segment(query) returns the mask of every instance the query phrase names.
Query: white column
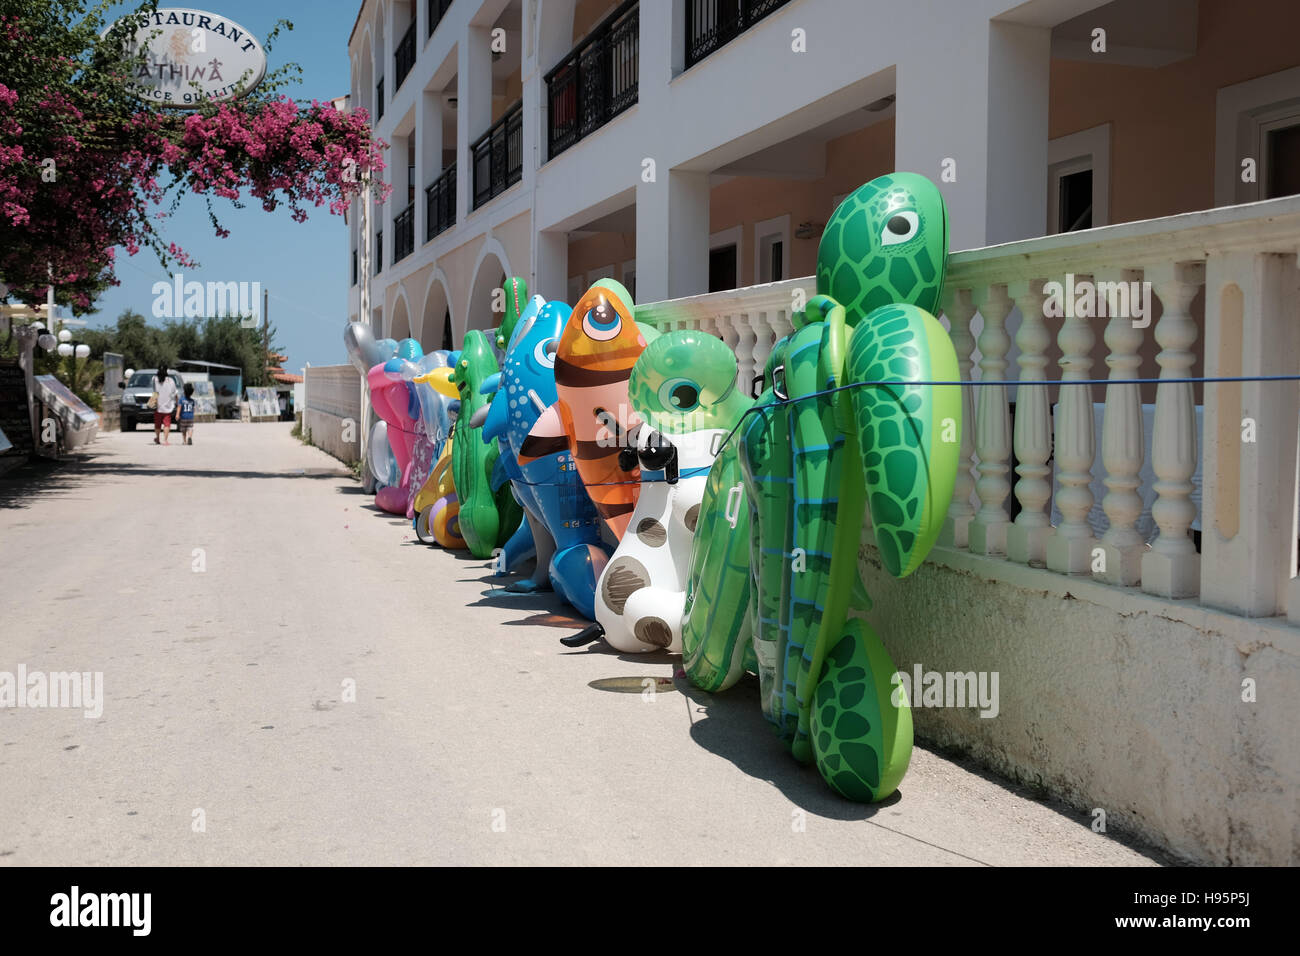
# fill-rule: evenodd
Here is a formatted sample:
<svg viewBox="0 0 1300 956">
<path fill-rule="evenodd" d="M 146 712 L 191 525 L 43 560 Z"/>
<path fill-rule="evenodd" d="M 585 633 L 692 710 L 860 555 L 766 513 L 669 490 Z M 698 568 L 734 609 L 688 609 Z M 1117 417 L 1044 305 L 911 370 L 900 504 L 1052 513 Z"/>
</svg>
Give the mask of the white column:
<svg viewBox="0 0 1300 956">
<path fill-rule="evenodd" d="M 376 84 L 382 76 L 385 87 L 385 116 L 388 116 L 389 107 L 393 100 L 395 78 L 394 61 L 394 50 L 401 37 L 396 34 L 396 4 L 391 2 L 384 9 L 384 33 L 382 47 L 382 57 L 379 68 L 376 72 Z"/>
<path fill-rule="evenodd" d="M 969 527 L 975 511 L 972 501 L 975 485 L 972 473 L 976 424 L 974 394 L 972 387 L 961 387 L 962 424 L 958 467 L 952 499 L 938 542 L 944 546 L 965 549 L 969 543 Z M 959 371 L 959 379 L 964 382 L 971 381 L 975 340 L 971 333 L 971 322 L 976 310 L 969 289 L 949 289 L 944 297 L 943 314 L 949 318 L 949 334 L 955 349 Z"/>
<path fill-rule="evenodd" d="M 1300 610 L 1289 603 L 1295 559 L 1297 490 L 1297 410 L 1300 406 L 1300 383 L 1284 381 L 1206 384 L 1204 407 L 1201 603 L 1249 616 L 1273 616 Z M 1300 367 L 1300 277 L 1295 256 L 1243 252 L 1212 254 L 1206 265 L 1206 377 L 1294 374 Z"/>
<path fill-rule="evenodd" d="M 484 133 L 491 124 L 492 96 L 492 66 L 489 28 L 470 26 L 458 42 L 457 107 L 457 224 L 464 223 L 473 206 L 473 157 L 470 149 L 471 143 Z"/>
<path fill-rule="evenodd" d="M 1046 506 L 1051 496 L 1050 469 L 1047 464 L 1051 454 L 1052 443 L 1045 370 L 1047 365 L 1046 351 L 1052 340 L 1043 317 L 1044 280 L 1036 279 L 1010 283 L 1009 292 L 1019 306 L 1021 321 L 1015 340 L 1019 352 L 1017 363 L 1020 369 L 1014 425 L 1014 447 L 1019 479 L 1014 490 L 1021 509 L 1007 533 L 1007 555 L 1010 560 L 1042 567 L 1046 560 L 1046 544 L 1051 528 Z"/>
<path fill-rule="evenodd" d="M 416 248 L 426 241 L 428 229 L 427 206 L 425 190 L 436 180 L 442 169 L 443 129 L 443 106 L 440 92 L 425 90 L 420 94 L 417 104 L 416 157 Z M 419 4 L 421 11 L 425 10 L 425 4 Z"/>
<path fill-rule="evenodd" d="M 1142 590 L 1167 598 L 1195 597 L 1199 592 L 1200 558 L 1187 531 L 1196 515 L 1196 505 L 1190 500 L 1197 457 L 1197 441 L 1193 385 L 1162 383 L 1158 385 L 1152 441 L 1152 465 L 1158 480 L 1154 483 L 1158 495 L 1151 516 L 1161 531 L 1149 551 L 1142 557 Z M 1171 263 L 1150 268 L 1145 272 L 1165 310 L 1155 329 L 1155 338 L 1161 349 L 1157 356 L 1161 379 L 1190 377 L 1195 355 L 1191 350 L 1198 330 L 1187 309 L 1204 279 L 1204 263 Z"/>
<path fill-rule="evenodd" d="M 1006 535 L 1009 518 L 1004 506 L 1009 492 L 1010 421 L 1005 385 L 982 385 L 978 387 L 975 446 L 979 461 L 976 489 L 981 505 L 969 526 L 969 545 L 972 552 L 991 555 L 1006 554 Z M 975 301 L 985 323 L 978 342 L 981 353 L 982 381 L 1001 381 L 1005 379 L 1006 357 L 1010 342 L 1005 330 L 1005 322 L 1013 304 L 1004 285 L 994 285 L 978 294 Z"/>
<path fill-rule="evenodd" d="M 548 299 L 567 300 L 567 272 L 568 234 L 561 232 L 540 232 L 535 234 L 533 246 L 533 263 L 529 286 L 530 294 L 539 294 Z M 570 307 L 577 303 L 569 302 Z"/>
<path fill-rule="evenodd" d="M 1096 336 L 1090 325 L 1095 317 L 1066 314 L 1058 337 L 1062 374 L 1055 423 L 1055 457 L 1058 475 L 1057 505 L 1063 520 L 1048 538 L 1047 567 L 1054 571 L 1073 574 L 1089 573 L 1094 559 L 1093 550 L 1097 543 L 1088 520 L 1094 499 L 1090 486 L 1092 465 L 1095 455 L 1095 432 L 1091 385 L 1067 385 L 1071 381 L 1087 380 L 1091 373 L 1091 352 Z"/>
<path fill-rule="evenodd" d="M 961 51 L 961 79 L 954 83 L 952 71 L 934 68 L 934 62 L 922 57 L 899 57 L 896 82 L 899 104 L 924 104 L 924 108 L 899 108 L 896 120 L 894 167 L 924 174 L 940 186 L 950 212 L 952 249 L 962 249 L 1044 235 L 1046 221 L 1048 116 L 1050 57 L 1050 27 L 987 21 L 987 40 L 972 35 L 970 18 L 963 16 L 935 16 L 927 29 L 933 50 Z"/>
<path fill-rule="evenodd" d="M 1106 386 L 1102 441 L 1102 453 L 1106 474 L 1104 481 L 1107 488 L 1102 504 L 1108 519 L 1108 528 L 1101 538 L 1105 570 L 1093 571 L 1093 577 L 1114 585 L 1135 586 L 1141 581 L 1141 559 L 1146 550 L 1145 540 L 1135 527 L 1144 505 L 1138 490 L 1145 449 L 1140 387 L 1136 384 L 1110 384 Z M 1134 327 L 1132 315 L 1122 313 L 1110 316 L 1104 332 L 1110 380 L 1139 378 L 1141 361 L 1138 352 L 1147 332 Z M 1099 282 L 1137 282 L 1142 278 L 1139 271 L 1111 269 L 1097 272 Z"/>
<path fill-rule="evenodd" d="M 657 167 L 653 183 L 638 177 L 636 189 L 636 233 L 638 301 L 653 302 L 703 293 L 708 291 L 709 193 L 708 174 L 701 172 L 680 172 Z"/>
</svg>

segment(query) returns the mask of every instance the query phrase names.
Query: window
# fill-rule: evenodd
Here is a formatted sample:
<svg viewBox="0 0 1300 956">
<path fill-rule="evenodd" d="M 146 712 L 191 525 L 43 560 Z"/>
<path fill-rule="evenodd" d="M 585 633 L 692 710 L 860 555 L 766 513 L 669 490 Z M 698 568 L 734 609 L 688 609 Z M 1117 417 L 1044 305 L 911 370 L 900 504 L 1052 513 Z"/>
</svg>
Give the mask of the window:
<svg viewBox="0 0 1300 956">
<path fill-rule="evenodd" d="M 734 244 L 723 247 L 710 250 L 709 265 L 709 292 L 724 291 L 737 288 L 737 248 Z"/>
<path fill-rule="evenodd" d="M 710 235 L 709 281 L 708 292 L 732 290 L 738 287 L 741 279 L 740 266 L 742 252 L 743 226 L 739 225 Z"/>
<path fill-rule="evenodd" d="M 1293 195 L 1300 193 L 1300 118 L 1290 118 L 1296 121 L 1280 125 L 1276 124 L 1265 130 L 1264 166 L 1260 171 L 1265 185 L 1265 198 L 1270 199 Z"/>
<path fill-rule="evenodd" d="M 622 266 L 622 283 L 629 293 L 634 301 L 636 300 L 636 261 L 633 259 L 624 262 Z"/>
<path fill-rule="evenodd" d="M 1215 206 L 1257 201 L 1300 193 L 1300 66 L 1217 90 L 1216 108 Z"/>
<path fill-rule="evenodd" d="M 783 216 L 755 223 L 755 277 L 758 284 L 782 281 L 789 273 L 788 253 L 789 247 L 790 215 Z"/>
<path fill-rule="evenodd" d="M 1110 154 L 1109 146 L 1110 132 L 1109 123 L 1049 141 L 1049 159 L 1046 233 L 1053 234 L 1072 232 L 1109 224 L 1108 210 Z"/>
<path fill-rule="evenodd" d="M 441 348 L 448 351 L 453 350 L 453 336 L 450 312 L 448 307 L 445 314 L 444 321 L 444 327 Z"/>
<path fill-rule="evenodd" d="M 1049 205 L 1050 233 L 1065 233 L 1092 228 L 1093 198 L 1093 174 L 1091 160 L 1066 164 L 1053 170 L 1050 177 L 1056 184 L 1054 205 Z"/>
</svg>

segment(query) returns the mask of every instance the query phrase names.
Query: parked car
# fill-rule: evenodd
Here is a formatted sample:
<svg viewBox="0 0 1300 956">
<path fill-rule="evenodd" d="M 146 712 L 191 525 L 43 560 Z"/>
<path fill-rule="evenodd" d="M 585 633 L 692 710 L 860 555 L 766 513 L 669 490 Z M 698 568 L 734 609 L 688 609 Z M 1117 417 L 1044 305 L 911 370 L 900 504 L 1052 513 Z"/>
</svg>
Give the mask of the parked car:
<svg viewBox="0 0 1300 956">
<path fill-rule="evenodd" d="M 124 380 L 121 384 L 123 391 L 120 408 L 120 426 L 122 431 L 134 431 L 137 424 L 143 423 L 148 427 L 152 427 L 154 410 L 147 406 L 154 389 L 153 383 L 157 372 L 156 368 L 135 371 L 128 380 Z M 183 381 L 180 373 L 171 370 L 168 375 L 175 382 L 179 394 L 183 393 Z M 173 427 L 179 428 L 177 417 L 173 415 Z"/>
</svg>

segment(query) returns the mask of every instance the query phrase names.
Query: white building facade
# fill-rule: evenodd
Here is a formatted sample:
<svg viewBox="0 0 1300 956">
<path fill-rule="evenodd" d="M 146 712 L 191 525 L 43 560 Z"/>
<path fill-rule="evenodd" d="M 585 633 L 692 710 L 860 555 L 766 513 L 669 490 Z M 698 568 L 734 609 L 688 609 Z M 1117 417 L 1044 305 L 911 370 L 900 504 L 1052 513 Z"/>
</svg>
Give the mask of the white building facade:
<svg viewBox="0 0 1300 956">
<path fill-rule="evenodd" d="M 892 169 L 919 171 L 938 183 L 950 208 L 952 250 L 944 311 L 965 379 L 1014 380 L 1017 385 L 965 389 L 964 467 L 940 546 L 913 579 L 895 583 L 880 572 L 868 526 L 861 561 L 877 604 L 871 618 L 900 668 L 1001 672 L 1004 702 L 996 721 L 938 709 L 916 714 L 919 735 L 971 752 L 977 759 L 1178 853 L 1215 863 L 1300 861 L 1300 729 L 1282 702 L 1300 695 L 1300 608 L 1297 435 L 1300 389 L 1294 381 L 1191 384 L 1185 378 L 1300 374 L 1300 6 L 1276 0 L 364 0 L 349 41 L 353 107 L 365 106 L 388 150 L 392 198 L 373 212 L 370 318 L 378 336 L 416 337 L 427 350 L 460 341 L 466 329 L 496 327 L 491 294 L 505 276 L 525 276 L 532 292 L 572 302 L 598 277 L 617 277 L 635 294 L 638 321 L 708 330 L 734 347 L 745 382 L 787 330 L 794 290 L 809 291 L 820 231 L 843 194 Z M 1066 278 L 1149 282 L 1157 306 L 1147 323 L 1050 315 L 1047 284 Z M 349 317 L 360 320 L 363 243 L 356 206 L 348 226 L 353 273 Z M 1069 381 L 1144 378 L 1148 384 L 1068 385 Z"/>
</svg>

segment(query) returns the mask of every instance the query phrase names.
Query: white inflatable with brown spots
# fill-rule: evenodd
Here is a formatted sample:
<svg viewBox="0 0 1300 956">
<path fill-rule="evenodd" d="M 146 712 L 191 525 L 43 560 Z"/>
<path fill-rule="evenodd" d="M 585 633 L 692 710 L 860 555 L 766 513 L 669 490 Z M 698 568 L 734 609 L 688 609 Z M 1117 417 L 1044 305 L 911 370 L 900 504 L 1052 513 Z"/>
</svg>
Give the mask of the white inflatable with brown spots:
<svg viewBox="0 0 1300 956">
<path fill-rule="evenodd" d="M 632 432 L 640 462 L 642 487 L 626 533 L 602 574 L 596 594 L 596 617 L 609 644 L 622 652 L 644 652 L 663 649 L 681 653 L 681 627 L 695 525 L 708 473 L 714 457 L 710 449 L 722 433 L 716 430 L 666 437 L 643 425 Z M 676 453 L 677 478 L 670 484 L 671 472 L 649 470 L 655 456 Z"/>
<path fill-rule="evenodd" d="M 750 403 L 736 388 L 735 354 L 718 339 L 696 330 L 683 330 L 663 335 L 651 342 L 638 359 L 629 379 L 629 400 L 641 422 L 627 434 L 618 460 L 626 473 L 641 468 L 641 487 L 627 530 L 601 576 L 596 595 L 596 619 L 608 644 L 625 653 L 664 649 L 680 654 L 682 625 L 693 541 L 708 474 L 721 445 Z"/>
</svg>

